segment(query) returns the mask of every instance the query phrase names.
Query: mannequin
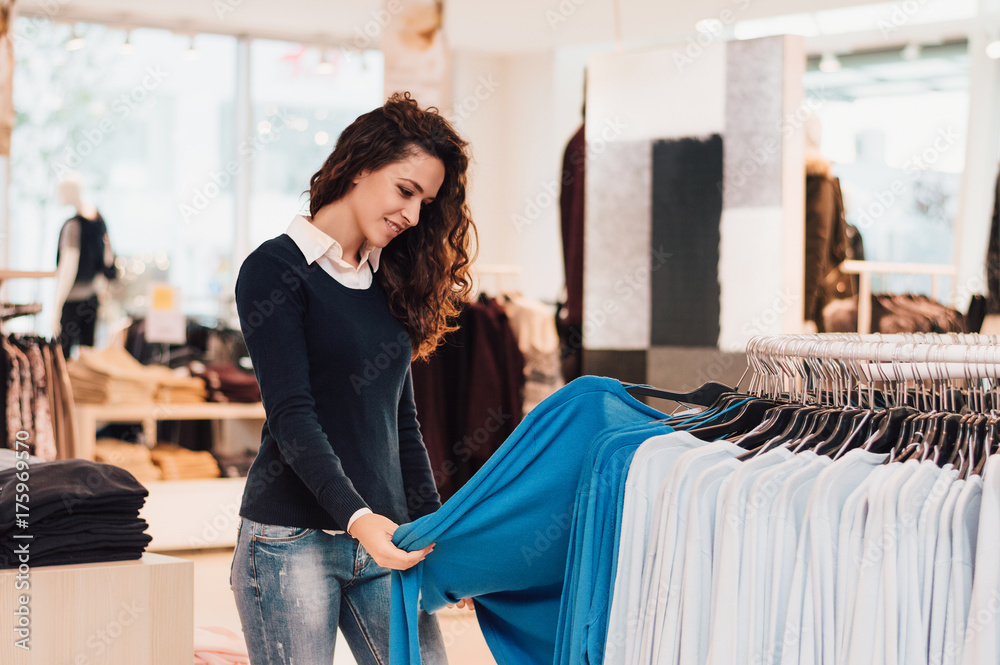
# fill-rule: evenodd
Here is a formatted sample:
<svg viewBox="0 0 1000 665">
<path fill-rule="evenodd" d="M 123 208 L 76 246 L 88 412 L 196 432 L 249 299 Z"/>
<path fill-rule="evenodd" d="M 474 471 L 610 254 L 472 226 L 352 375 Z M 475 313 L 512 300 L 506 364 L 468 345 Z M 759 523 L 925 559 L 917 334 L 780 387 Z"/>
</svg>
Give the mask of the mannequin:
<svg viewBox="0 0 1000 665">
<path fill-rule="evenodd" d="M 57 186 L 59 204 L 74 207 L 75 215 L 65 222 L 60 232 L 57 256 L 55 303 L 52 325 L 53 335 L 59 338 L 65 354 L 68 358 L 75 345 L 93 346 L 99 299 L 107 285 L 107 279 L 114 279 L 114 258 L 104 221 L 95 207 L 86 199 L 81 179 L 77 173 L 69 173 Z"/>
<path fill-rule="evenodd" d="M 820 147 L 822 129 L 820 121 L 815 115 L 810 115 L 805 124 L 806 147 L 805 151 L 806 183 L 805 230 L 805 268 L 804 317 L 807 322 L 812 321 L 820 332 L 824 331 L 823 308 L 831 301 L 853 295 L 853 286 L 850 280 L 839 271 L 839 264 L 848 257 L 847 228 L 839 180 L 832 174 L 832 164 L 821 154 Z"/>
</svg>

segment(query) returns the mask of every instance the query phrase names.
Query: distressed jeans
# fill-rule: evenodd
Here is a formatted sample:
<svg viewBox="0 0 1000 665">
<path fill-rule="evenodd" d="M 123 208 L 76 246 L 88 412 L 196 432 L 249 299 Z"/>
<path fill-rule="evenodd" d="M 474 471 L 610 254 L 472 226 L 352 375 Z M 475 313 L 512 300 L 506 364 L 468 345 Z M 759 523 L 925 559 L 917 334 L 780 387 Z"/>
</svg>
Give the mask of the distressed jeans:
<svg viewBox="0 0 1000 665">
<path fill-rule="evenodd" d="M 338 625 L 359 665 L 389 665 L 390 602 L 391 594 L 389 569 L 378 566 L 363 547 L 347 534 L 331 535 L 320 530 L 262 524 L 242 518 L 231 570 L 230 583 L 234 593 L 252 665 L 332 665 Z M 423 663 L 431 665 L 447 664 L 442 636 L 435 617 L 421 612 L 419 618 L 420 645 Z"/>
</svg>

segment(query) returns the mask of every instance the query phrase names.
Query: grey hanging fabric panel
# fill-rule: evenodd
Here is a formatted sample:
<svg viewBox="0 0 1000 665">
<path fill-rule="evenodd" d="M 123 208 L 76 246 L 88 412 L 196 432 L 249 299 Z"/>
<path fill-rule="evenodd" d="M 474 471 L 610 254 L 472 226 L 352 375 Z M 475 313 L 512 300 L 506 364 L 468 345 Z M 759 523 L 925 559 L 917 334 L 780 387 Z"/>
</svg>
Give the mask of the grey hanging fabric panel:
<svg viewBox="0 0 1000 665">
<path fill-rule="evenodd" d="M 670 256 L 663 261 L 651 259 L 651 341 L 654 346 L 686 346 L 713 347 L 717 345 L 720 331 L 720 287 L 718 275 L 723 169 L 723 138 L 715 134 L 703 139 L 695 138 L 657 141 L 653 144 L 652 193 L 652 253 L 665 252 Z"/>
</svg>

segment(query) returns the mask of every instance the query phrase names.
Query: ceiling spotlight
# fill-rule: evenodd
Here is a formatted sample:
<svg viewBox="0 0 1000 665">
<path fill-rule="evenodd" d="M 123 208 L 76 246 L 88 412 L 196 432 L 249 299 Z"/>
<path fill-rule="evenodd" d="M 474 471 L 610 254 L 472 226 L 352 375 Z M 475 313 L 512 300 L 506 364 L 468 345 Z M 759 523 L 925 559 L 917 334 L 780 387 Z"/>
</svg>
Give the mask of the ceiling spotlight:
<svg viewBox="0 0 1000 665">
<path fill-rule="evenodd" d="M 906 61 L 914 61 L 919 59 L 921 55 L 921 46 L 915 42 L 910 42 L 901 50 L 901 58 Z"/>
<path fill-rule="evenodd" d="M 194 44 L 194 37 L 193 34 L 190 38 L 189 45 L 188 49 L 184 53 L 183 58 L 190 61 L 199 60 L 201 56 L 200 52 L 196 48 Z"/>
<path fill-rule="evenodd" d="M 316 73 L 320 75 L 331 75 L 334 71 L 334 65 L 327 58 L 325 50 L 321 49 L 320 51 L 321 55 L 320 60 L 316 67 Z"/>
<path fill-rule="evenodd" d="M 1000 59 L 1000 40 L 995 40 L 986 45 L 986 53 L 989 58 L 994 59 Z"/>
<path fill-rule="evenodd" d="M 131 31 L 127 31 L 124 42 L 120 45 L 119 52 L 124 55 L 131 54 L 134 50 L 134 46 L 130 40 Z"/>
<path fill-rule="evenodd" d="M 822 55 L 819 65 L 820 71 L 828 73 L 838 72 L 841 68 L 841 63 L 834 53 L 828 52 Z"/>
<path fill-rule="evenodd" d="M 86 46 L 86 39 L 78 34 L 75 26 L 74 26 L 70 40 L 66 43 L 66 50 L 71 51 L 79 50 Z"/>
</svg>

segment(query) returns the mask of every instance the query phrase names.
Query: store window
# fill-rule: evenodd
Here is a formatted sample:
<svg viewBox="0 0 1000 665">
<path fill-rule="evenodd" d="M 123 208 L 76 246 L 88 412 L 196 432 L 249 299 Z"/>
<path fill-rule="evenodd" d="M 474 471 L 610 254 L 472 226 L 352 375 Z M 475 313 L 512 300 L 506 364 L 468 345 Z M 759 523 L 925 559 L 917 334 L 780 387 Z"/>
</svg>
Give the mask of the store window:
<svg viewBox="0 0 1000 665">
<path fill-rule="evenodd" d="M 145 309 L 146 285 L 150 279 L 167 279 L 181 289 L 185 310 L 213 314 L 216 295 L 232 281 L 231 250 L 233 234 L 233 188 L 220 188 L 194 215 L 183 215 L 183 206 L 227 159 L 224 138 L 233 117 L 236 61 L 236 39 L 213 35 L 182 36 L 161 30 L 138 29 L 127 32 L 98 25 L 69 26 L 24 17 L 14 29 L 30 37 L 17 40 L 14 101 L 17 117 L 12 143 L 10 266 L 19 269 L 54 269 L 59 229 L 73 211 L 55 200 L 56 183 L 70 170 L 80 174 L 88 196 L 104 216 L 112 243 L 125 275 L 114 302 L 126 313 L 141 314 Z M 51 301 L 52 280 L 30 287 L 40 291 L 32 300 Z"/>
<path fill-rule="evenodd" d="M 293 215 L 307 211 L 309 179 L 321 166 L 332 150 L 341 131 L 359 115 L 381 105 L 383 98 L 383 59 L 379 51 L 349 52 L 326 50 L 280 41 L 255 40 L 251 45 L 251 95 L 254 131 L 267 135 L 268 140 L 251 161 L 252 184 L 249 210 L 250 248 L 283 232 Z"/>
<path fill-rule="evenodd" d="M 954 229 L 965 159 L 969 97 L 967 44 L 963 42 L 927 46 L 916 44 L 897 49 L 810 59 L 805 82 L 810 105 L 822 123 L 821 153 L 834 164 L 833 171 L 841 180 L 847 220 L 861 231 L 866 260 L 910 263 L 953 264 Z M 931 294 L 931 282 L 929 277 L 894 275 L 873 278 L 875 291 Z M 942 280 L 941 297 L 950 292 L 950 280 Z"/>
</svg>

